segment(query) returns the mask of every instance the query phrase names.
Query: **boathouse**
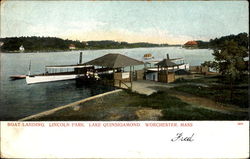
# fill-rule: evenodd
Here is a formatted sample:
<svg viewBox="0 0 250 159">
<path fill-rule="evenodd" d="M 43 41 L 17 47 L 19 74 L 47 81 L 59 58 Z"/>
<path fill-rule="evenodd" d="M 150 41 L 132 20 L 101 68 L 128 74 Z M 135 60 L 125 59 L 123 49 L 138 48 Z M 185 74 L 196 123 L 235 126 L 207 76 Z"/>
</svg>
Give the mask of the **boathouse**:
<svg viewBox="0 0 250 159">
<path fill-rule="evenodd" d="M 134 70 L 134 66 L 138 65 L 142 65 L 145 64 L 141 61 L 116 53 L 111 53 L 100 57 L 88 62 L 84 63 L 86 65 L 91 65 L 99 67 L 100 68 L 96 69 L 99 73 L 98 73 L 101 78 L 103 78 L 112 79 L 115 86 L 117 86 L 121 87 L 122 84 L 126 85 L 127 87 L 131 88 L 132 88 L 133 79 L 135 79 L 142 78 L 142 77 L 139 73 Z M 130 82 L 131 84 L 132 85 L 128 86 L 126 84 L 126 82 Z M 123 68 L 125 68 L 127 67 L 131 68 L 127 71 Z"/>
<path fill-rule="evenodd" d="M 184 46 L 184 47 L 189 48 L 197 48 L 198 47 L 198 43 L 195 41 L 189 41 L 185 43 Z"/>
<path fill-rule="evenodd" d="M 158 71 L 157 70 L 158 77 L 158 81 L 161 82 L 167 83 L 174 82 L 175 80 L 175 76 L 174 67 L 179 66 L 179 65 L 173 62 L 169 59 L 163 59 L 163 60 L 159 62 L 156 64 L 154 65 L 157 65 Z M 171 71 L 170 71 L 169 67 L 172 67 Z"/>
</svg>

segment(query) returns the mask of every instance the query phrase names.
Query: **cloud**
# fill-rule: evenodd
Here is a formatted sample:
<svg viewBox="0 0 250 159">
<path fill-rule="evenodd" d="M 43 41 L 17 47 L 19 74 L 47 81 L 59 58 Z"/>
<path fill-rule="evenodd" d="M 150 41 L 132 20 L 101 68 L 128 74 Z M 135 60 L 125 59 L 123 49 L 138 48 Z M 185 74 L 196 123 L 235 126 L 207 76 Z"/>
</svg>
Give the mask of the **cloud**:
<svg viewBox="0 0 250 159">
<path fill-rule="evenodd" d="M 113 40 L 117 41 L 136 42 L 142 42 L 159 43 L 178 44 L 182 44 L 189 40 L 193 40 L 193 37 L 186 36 L 182 35 L 174 35 L 170 33 L 166 30 L 162 30 L 153 28 L 148 28 L 142 29 L 138 31 L 132 31 L 125 29 L 111 29 L 105 30 L 97 28 L 95 29 L 90 31 L 84 32 L 86 31 L 77 31 L 71 34 L 67 35 L 65 35 L 66 37 L 72 39 L 76 39 L 85 41 L 92 40 Z"/>
<path fill-rule="evenodd" d="M 50 25 L 34 25 L 29 27 L 28 26 L 28 30 L 31 34 L 32 33 L 36 36 L 56 36 L 56 34 L 60 33 L 60 29 L 57 28 L 57 27 Z"/>
<path fill-rule="evenodd" d="M 74 21 L 70 22 L 66 22 L 63 26 L 59 26 L 56 24 L 38 24 L 29 26 L 27 30 L 32 34 L 36 35 L 37 36 L 53 36 L 66 37 L 72 35 L 78 35 L 84 33 L 93 31 L 99 29 L 107 24 L 97 21 L 93 21 L 93 20 L 91 21 L 80 21 L 76 22 Z"/>
<path fill-rule="evenodd" d="M 70 28 L 71 31 L 77 31 L 86 32 L 95 30 L 102 27 L 106 25 L 108 23 L 103 23 L 105 22 L 90 20 L 92 21 L 80 21 L 74 22 L 76 21 L 66 23 L 66 25 L 69 29 Z"/>
<path fill-rule="evenodd" d="M 136 31 L 132 31 L 127 29 L 121 28 L 112 29 L 108 24 L 100 21 L 96 21 L 90 20 L 92 21 L 76 21 L 68 22 L 63 26 L 58 26 L 50 24 L 51 25 L 35 25 L 28 28 L 29 32 L 33 33 L 37 36 L 53 36 L 60 37 L 66 39 L 79 40 L 83 41 L 96 40 L 113 40 L 117 41 L 138 42 L 163 43 L 174 44 L 182 44 L 190 40 L 195 40 L 195 38 L 193 37 L 182 35 L 175 35 L 166 30 L 160 29 L 155 27 L 149 28 L 144 28 Z"/>
</svg>

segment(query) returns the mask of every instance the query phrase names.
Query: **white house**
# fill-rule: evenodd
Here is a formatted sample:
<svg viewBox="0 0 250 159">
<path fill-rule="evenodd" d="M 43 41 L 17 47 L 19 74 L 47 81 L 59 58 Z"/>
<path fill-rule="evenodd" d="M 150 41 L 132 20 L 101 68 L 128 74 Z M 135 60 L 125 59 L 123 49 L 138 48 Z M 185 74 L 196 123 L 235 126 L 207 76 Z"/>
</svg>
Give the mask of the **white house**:
<svg viewBox="0 0 250 159">
<path fill-rule="evenodd" d="M 21 52 L 25 50 L 25 49 L 22 44 L 19 48 L 19 49 Z"/>
<path fill-rule="evenodd" d="M 0 46 L 1 48 L 4 44 L 4 42 L 0 42 Z"/>
<path fill-rule="evenodd" d="M 70 44 L 69 47 L 70 50 L 75 50 L 76 48 L 74 44 Z"/>
</svg>

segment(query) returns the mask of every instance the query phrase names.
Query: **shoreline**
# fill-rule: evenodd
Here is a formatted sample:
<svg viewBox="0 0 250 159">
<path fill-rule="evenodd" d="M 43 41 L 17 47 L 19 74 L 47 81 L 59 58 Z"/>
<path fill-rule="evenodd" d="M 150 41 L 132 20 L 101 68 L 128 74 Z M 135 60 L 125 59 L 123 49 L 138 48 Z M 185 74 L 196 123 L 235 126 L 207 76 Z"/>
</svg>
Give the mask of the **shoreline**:
<svg viewBox="0 0 250 159">
<path fill-rule="evenodd" d="M 68 50 L 52 51 L 43 51 L 39 52 L 41 51 L 27 52 L 0 52 L 0 54 L 25 54 L 40 53 L 55 53 L 70 52 L 76 52 L 81 51 L 79 52 L 83 51 L 82 52 L 86 51 L 90 51 L 105 50 L 113 50 L 128 49 L 136 49 L 151 48 L 159 48 L 174 47 L 181 47 L 179 46 L 166 46 L 164 47 L 146 47 L 130 48 L 117 48 L 109 49 L 111 48 L 107 49 L 93 49 L 77 50 Z M 192 50 L 205 50 L 203 49 L 207 50 L 205 49 L 209 50 L 212 50 L 212 48 L 201 48 L 191 49 L 183 48 L 181 49 Z"/>
<path fill-rule="evenodd" d="M 101 50 L 113 50 L 128 49 L 132 49 L 147 48 L 158 48 L 173 47 L 181 47 L 179 46 L 164 46 L 160 47 L 161 46 L 157 47 L 143 47 L 127 48 L 114 48 L 98 49 L 91 49 L 75 50 L 66 50 L 50 51 L 41 51 L 25 52 L 0 52 L 0 53 L 9 54 L 22 54 L 37 53 L 57 53 L 66 52 L 70 52 L 85 51 L 90 51 L 94 50 L 92 51 Z"/>
<path fill-rule="evenodd" d="M 155 121 L 176 120 L 174 121 L 183 120 L 248 120 L 247 109 L 224 103 L 219 103 L 216 101 L 192 94 L 174 90 L 172 88 L 160 86 L 152 86 L 149 88 L 153 88 L 157 91 L 151 93 L 150 95 L 136 91 L 130 91 L 119 89 L 94 96 L 46 111 L 17 120 L 20 121 L 146 121 Z"/>
</svg>

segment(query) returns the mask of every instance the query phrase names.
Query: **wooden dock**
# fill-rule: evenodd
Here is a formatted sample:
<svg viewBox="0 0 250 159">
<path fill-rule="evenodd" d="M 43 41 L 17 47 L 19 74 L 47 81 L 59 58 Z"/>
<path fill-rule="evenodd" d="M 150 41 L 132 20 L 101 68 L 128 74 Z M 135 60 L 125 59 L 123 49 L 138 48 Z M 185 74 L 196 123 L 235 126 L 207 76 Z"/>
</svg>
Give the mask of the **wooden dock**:
<svg viewBox="0 0 250 159">
<path fill-rule="evenodd" d="M 170 88 L 174 86 L 165 83 L 155 82 L 156 81 L 140 80 L 136 80 L 138 81 L 133 81 L 133 86 L 131 90 L 133 92 L 140 93 L 138 94 L 150 95 L 158 91 L 160 87 L 166 88 Z M 121 86 L 117 84 L 114 86 L 118 87 L 116 88 L 129 89 L 126 85 L 122 84 Z M 125 84 L 130 85 L 130 82 L 126 82 Z"/>
</svg>

